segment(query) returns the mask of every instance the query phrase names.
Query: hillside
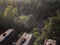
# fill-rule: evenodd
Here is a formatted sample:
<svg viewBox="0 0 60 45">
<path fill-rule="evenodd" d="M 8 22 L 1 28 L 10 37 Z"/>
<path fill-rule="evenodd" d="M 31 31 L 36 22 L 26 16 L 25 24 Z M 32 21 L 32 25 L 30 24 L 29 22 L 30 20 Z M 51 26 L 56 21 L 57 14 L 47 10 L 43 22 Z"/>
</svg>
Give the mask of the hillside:
<svg viewBox="0 0 60 45">
<path fill-rule="evenodd" d="M 21 34 L 19 33 L 24 33 L 25 32 L 34 34 L 35 39 L 33 45 L 41 45 L 39 44 L 43 45 L 43 44 L 46 38 L 47 39 L 54 39 L 59 41 L 60 43 L 59 37 L 60 39 L 60 32 L 59 34 L 60 30 L 59 32 L 60 28 L 60 1 L 58 0 L 0 0 L 0 31 L 1 33 L 0 34 L 7 30 L 8 29 L 15 29 L 15 30 L 18 34 L 19 35 Z"/>
</svg>

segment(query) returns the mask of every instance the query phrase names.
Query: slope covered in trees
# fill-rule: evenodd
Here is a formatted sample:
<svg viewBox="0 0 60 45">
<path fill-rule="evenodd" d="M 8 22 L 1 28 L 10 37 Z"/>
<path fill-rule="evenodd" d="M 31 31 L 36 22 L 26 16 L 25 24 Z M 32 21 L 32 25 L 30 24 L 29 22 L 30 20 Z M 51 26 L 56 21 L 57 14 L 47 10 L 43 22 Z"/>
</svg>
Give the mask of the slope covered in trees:
<svg viewBox="0 0 60 45">
<path fill-rule="evenodd" d="M 15 29 L 19 34 L 19 30 L 20 32 L 24 32 L 33 33 L 36 39 L 35 40 L 33 44 L 34 45 L 40 45 L 41 44 L 42 45 L 44 41 L 44 40 L 48 38 L 49 40 L 49 38 L 54 39 L 55 39 L 59 40 L 59 43 L 60 41 L 59 39 L 60 37 L 59 38 L 60 34 L 59 31 L 60 33 L 60 27 L 59 29 L 60 25 L 60 1 L 58 0 L 0 0 L 0 31 L 7 30 L 5 29 L 11 28 Z"/>
</svg>

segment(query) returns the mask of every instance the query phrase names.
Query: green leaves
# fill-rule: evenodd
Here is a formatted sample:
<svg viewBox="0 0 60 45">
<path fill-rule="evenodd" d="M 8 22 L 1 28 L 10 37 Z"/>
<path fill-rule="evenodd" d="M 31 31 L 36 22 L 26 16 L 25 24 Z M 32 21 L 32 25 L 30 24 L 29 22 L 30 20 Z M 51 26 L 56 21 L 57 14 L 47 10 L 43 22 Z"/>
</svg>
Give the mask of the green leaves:
<svg viewBox="0 0 60 45">
<path fill-rule="evenodd" d="M 60 21 L 58 17 L 56 16 L 57 17 L 53 17 L 49 18 L 49 20 L 48 24 L 46 24 L 42 31 L 43 38 L 45 35 L 46 37 L 47 38 L 57 39 L 57 36 L 59 39 L 60 35 L 59 36 L 60 32 L 59 34 L 60 30 Z"/>
<path fill-rule="evenodd" d="M 33 44 L 34 45 L 39 45 L 40 43 L 39 44 L 40 38 L 40 34 L 38 30 L 40 29 L 36 27 L 37 28 L 33 28 L 32 33 L 33 33 L 35 38 L 36 38 Z"/>
<path fill-rule="evenodd" d="M 12 15 L 16 14 L 16 16 L 18 11 L 16 6 L 14 9 L 13 7 L 12 14 Z"/>
<path fill-rule="evenodd" d="M 28 21 L 29 17 L 27 16 L 22 15 L 19 17 L 21 20 L 22 21 L 26 21 L 24 22 Z"/>
<path fill-rule="evenodd" d="M 24 4 L 31 3 L 31 0 L 22 0 L 22 1 Z"/>
<path fill-rule="evenodd" d="M 13 8 L 13 6 L 7 6 L 7 7 L 4 11 L 4 16 L 6 17 L 10 16 L 14 16 L 16 14 L 17 16 L 17 7 Z"/>
<path fill-rule="evenodd" d="M 4 12 L 4 15 L 5 17 L 11 14 L 11 10 L 13 9 L 13 6 L 7 6 L 7 7 Z"/>
</svg>

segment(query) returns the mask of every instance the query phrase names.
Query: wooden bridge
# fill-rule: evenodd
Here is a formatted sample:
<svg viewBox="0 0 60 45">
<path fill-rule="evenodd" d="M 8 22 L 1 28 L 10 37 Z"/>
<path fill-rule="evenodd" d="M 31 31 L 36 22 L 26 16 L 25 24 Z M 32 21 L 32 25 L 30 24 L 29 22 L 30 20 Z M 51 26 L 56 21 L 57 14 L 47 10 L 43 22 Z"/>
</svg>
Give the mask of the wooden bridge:
<svg viewBox="0 0 60 45">
<path fill-rule="evenodd" d="M 33 40 L 34 38 L 33 34 L 30 34 L 24 33 L 21 38 L 17 41 L 16 45 L 32 45 Z"/>
<path fill-rule="evenodd" d="M 12 29 L 10 29 L 0 35 L 0 45 L 7 45 L 11 43 L 17 38 L 17 33 Z"/>
<path fill-rule="evenodd" d="M 8 30 L 1 34 L 0 37 L 0 45 L 32 45 L 32 44 L 34 40 L 34 35 L 33 34 L 29 34 L 25 32 L 17 41 L 14 40 L 16 40 L 18 35 L 17 34 L 15 30 L 13 29 L 8 29 Z"/>
</svg>

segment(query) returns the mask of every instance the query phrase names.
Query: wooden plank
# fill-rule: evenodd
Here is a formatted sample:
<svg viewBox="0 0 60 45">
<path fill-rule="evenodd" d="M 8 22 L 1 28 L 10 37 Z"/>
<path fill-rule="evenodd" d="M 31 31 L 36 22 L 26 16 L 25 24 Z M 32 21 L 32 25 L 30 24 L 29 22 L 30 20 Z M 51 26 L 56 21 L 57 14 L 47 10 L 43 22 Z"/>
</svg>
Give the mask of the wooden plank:
<svg viewBox="0 0 60 45">
<path fill-rule="evenodd" d="M 44 45 L 56 45 L 56 40 L 48 39 L 46 39 L 44 43 Z"/>
<path fill-rule="evenodd" d="M 31 34 L 24 33 L 21 38 L 17 41 L 16 45 L 31 45 L 33 41 L 34 37 L 34 36 L 35 35 Z"/>
<path fill-rule="evenodd" d="M 7 31 L 0 35 L 0 45 L 7 45 L 13 41 L 17 36 L 17 33 L 13 30 L 15 29 L 8 29 Z"/>
<path fill-rule="evenodd" d="M 22 43 L 24 36 L 25 38 L 26 33 L 25 32 L 17 42 L 16 45 L 21 45 L 21 41 Z"/>
</svg>

